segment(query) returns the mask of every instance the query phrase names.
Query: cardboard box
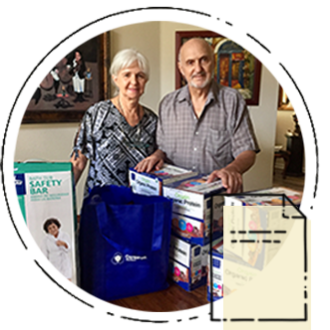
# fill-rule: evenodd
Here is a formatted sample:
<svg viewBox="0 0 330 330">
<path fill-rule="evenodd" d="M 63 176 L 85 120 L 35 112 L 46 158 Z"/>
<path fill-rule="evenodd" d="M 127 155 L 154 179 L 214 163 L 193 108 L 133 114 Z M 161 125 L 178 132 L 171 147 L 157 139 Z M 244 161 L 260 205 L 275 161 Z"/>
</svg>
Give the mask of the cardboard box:
<svg viewBox="0 0 330 330">
<path fill-rule="evenodd" d="M 172 231 L 186 241 L 194 244 L 205 245 L 210 242 L 211 220 L 211 214 L 213 214 L 213 239 L 222 235 L 223 216 L 222 216 L 224 200 L 221 194 L 225 192 L 220 180 L 210 183 L 206 183 L 207 177 L 201 175 L 168 184 L 163 187 L 163 196 L 173 200 L 173 208 Z"/>
<path fill-rule="evenodd" d="M 207 259 L 209 247 L 208 245 L 204 246 L 196 245 L 187 242 L 173 235 L 171 236 L 170 251 L 170 277 L 180 286 L 187 291 L 191 291 L 201 286 L 206 284 L 206 273 Z"/>
<path fill-rule="evenodd" d="M 224 286 L 223 277 L 223 240 L 221 239 L 213 243 L 214 245 L 209 253 L 212 254 L 212 265 L 210 265 L 210 256 L 208 259 L 208 265 L 207 288 L 207 298 L 210 302 L 213 293 L 213 301 L 220 300 L 223 296 L 223 284 Z M 214 290 L 210 289 L 212 284 L 213 289 Z M 211 279 L 211 272 L 212 274 L 212 282 Z M 210 270 L 212 266 L 212 271 Z"/>
<path fill-rule="evenodd" d="M 246 194 L 248 195 L 225 196 L 225 206 L 234 206 L 224 211 L 226 224 L 225 229 L 226 237 L 230 237 L 230 241 L 225 247 L 228 252 L 234 254 L 240 258 L 250 266 L 257 269 L 261 270 L 269 263 L 279 250 L 283 244 L 293 225 L 293 221 L 290 220 L 291 216 L 298 215 L 297 207 L 301 204 L 301 194 L 295 191 L 280 187 L 271 189 L 256 191 Z M 292 204 L 288 201 L 284 199 L 283 194 L 290 198 Z M 283 200 L 286 206 L 283 209 Z"/>
<path fill-rule="evenodd" d="M 275 187 L 273 188 L 248 192 L 244 195 L 226 196 L 225 201 L 225 206 L 238 206 L 242 205 L 257 206 L 283 206 L 283 197 L 280 195 L 286 195 L 291 201 L 295 206 L 299 207 L 302 199 L 302 193 L 283 187 Z M 292 205 L 289 201 L 285 200 L 285 205 Z M 276 196 L 270 196 L 272 195 L 278 195 Z"/>
<path fill-rule="evenodd" d="M 25 221 L 32 236 L 47 258 L 61 274 L 72 281 L 77 284 L 76 263 L 76 241 L 75 237 L 77 228 L 75 192 L 73 175 L 71 163 L 43 163 L 14 163 L 14 172 L 16 188 L 19 204 Z"/>
<path fill-rule="evenodd" d="M 261 274 L 260 270 L 255 268 L 244 262 L 240 259 L 235 258 L 235 256 L 226 252 L 225 251 L 224 255 L 223 272 L 223 282 L 222 289 L 224 298 L 225 297 L 243 288 L 248 285 L 255 280 L 257 280 L 257 277 Z"/>
<path fill-rule="evenodd" d="M 197 173 L 168 164 L 164 164 L 163 168 L 157 171 L 153 171 L 149 173 L 141 173 L 137 172 L 134 168 L 129 168 L 129 184 L 133 192 L 138 194 L 147 195 L 162 195 L 163 191 L 163 186 L 169 184 L 173 182 L 195 176 Z"/>
</svg>

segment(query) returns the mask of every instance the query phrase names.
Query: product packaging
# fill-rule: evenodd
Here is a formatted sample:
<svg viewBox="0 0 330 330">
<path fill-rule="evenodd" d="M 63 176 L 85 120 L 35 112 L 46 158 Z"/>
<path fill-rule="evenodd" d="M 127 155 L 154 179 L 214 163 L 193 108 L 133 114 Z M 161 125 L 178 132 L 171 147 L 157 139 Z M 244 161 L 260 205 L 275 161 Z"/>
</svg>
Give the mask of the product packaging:
<svg viewBox="0 0 330 330">
<path fill-rule="evenodd" d="M 213 214 L 213 229 L 212 234 L 214 239 L 222 235 L 223 219 L 223 208 L 224 198 L 222 195 L 225 191 L 220 180 L 210 183 L 206 183 L 208 177 L 201 175 L 168 184 L 163 187 L 163 196 L 173 200 L 173 208 L 172 231 L 178 236 L 184 240 L 193 244 L 197 244 L 203 246 L 210 242 L 211 230 L 211 217 Z"/>
<path fill-rule="evenodd" d="M 223 279 L 223 267 L 224 269 L 223 260 L 223 240 L 222 238 L 214 242 L 214 245 L 209 253 L 212 254 L 212 266 L 210 264 L 210 256 L 208 259 L 208 265 L 207 288 L 207 298 L 210 302 L 213 293 L 213 301 L 218 300 L 223 297 L 223 284 L 224 286 Z M 212 282 L 211 280 L 212 277 Z M 212 271 L 211 268 L 212 267 Z"/>
<path fill-rule="evenodd" d="M 171 236 L 170 253 L 170 277 L 180 286 L 187 291 L 191 291 L 201 286 L 206 284 L 207 274 L 206 270 L 209 247 L 209 244 L 202 246 L 189 243 L 173 235 Z"/>
<path fill-rule="evenodd" d="M 137 172 L 134 168 L 129 168 L 129 184 L 133 192 L 138 194 L 145 195 L 162 195 L 163 191 L 163 186 L 173 182 L 195 176 L 197 173 L 168 164 L 164 164 L 161 170 L 153 171 L 149 173 L 142 172 L 142 173 Z"/>
<path fill-rule="evenodd" d="M 14 162 L 14 174 L 17 194 L 20 207 L 27 226 L 32 236 L 47 258 L 54 267 L 64 276 L 76 284 L 77 281 L 76 266 L 76 231 L 77 227 L 76 206 L 74 183 L 72 168 L 72 164 L 68 162 L 49 163 L 45 162 L 34 162 L 24 163 Z"/>
<path fill-rule="evenodd" d="M 294 223 L 293 219 L 298 213 L 297 209 L 301 201 L 301 194 L 295 191 L 279 187 L 271 189 L 256 191 L 243 195 L 225 196 L 225 216 L 226 226 L 224 229 L 226 237 L 230 237 L 230 242 L 225 246 L 226 252 L 234 254 L 249 265 L 257 269 L 261 270 L 269 263 L 279 250 L 284 243 Z M 290 201 L 284 196 L 285 194 L 290 200 Z M 234 206 L 229 208 L 226 206 Z"/>
</svg>

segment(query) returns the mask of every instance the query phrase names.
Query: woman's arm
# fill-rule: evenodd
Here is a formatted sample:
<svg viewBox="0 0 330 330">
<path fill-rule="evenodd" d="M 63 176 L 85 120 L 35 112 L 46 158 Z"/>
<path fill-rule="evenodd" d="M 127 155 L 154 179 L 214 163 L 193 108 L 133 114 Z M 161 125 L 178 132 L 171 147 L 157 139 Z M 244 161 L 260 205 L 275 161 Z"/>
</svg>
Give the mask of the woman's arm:
<svg viewBox="0 0 330 330">
<path fill-rule="evenodd" d="M 71 164 L 72 162 L 73 168 L 74 178 L 75 184 L 77 184 L 86 166 L 88 160 L 86 156 L 81 153 L 79 149 L 77 152 L 74 151 L 70 160 Z"/>
</svg>

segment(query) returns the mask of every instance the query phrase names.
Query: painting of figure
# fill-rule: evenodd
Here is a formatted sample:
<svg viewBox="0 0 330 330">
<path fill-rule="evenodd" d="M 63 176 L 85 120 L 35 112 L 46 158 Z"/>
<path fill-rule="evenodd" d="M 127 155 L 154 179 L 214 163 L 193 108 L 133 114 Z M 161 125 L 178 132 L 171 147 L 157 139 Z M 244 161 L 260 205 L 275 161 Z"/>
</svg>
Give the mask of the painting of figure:
<svg viewBox="0 0 330 330">
<path fill-rule="evenodd" d="M 51 122 L 80 121 L 85 111 L 93 104 L 104 98 L 106 91 L 104 89 L 106 85 L 104 72 L 107 68 L 103 65 L 107 58 L 108 48 L 106 50 L 105 33 L 89 40 L 73 50 L 52 67 L 36 89 L 28 105 L 23 119 L 23 123 L 46 122 Z"/>
</svg>

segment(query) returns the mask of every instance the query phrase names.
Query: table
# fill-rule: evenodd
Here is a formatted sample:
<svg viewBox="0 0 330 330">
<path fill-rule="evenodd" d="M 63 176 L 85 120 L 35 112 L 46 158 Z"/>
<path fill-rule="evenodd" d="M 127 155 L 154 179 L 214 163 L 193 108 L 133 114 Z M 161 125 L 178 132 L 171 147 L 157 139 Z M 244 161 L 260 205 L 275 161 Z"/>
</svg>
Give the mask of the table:
<svg viewBox="0 0 330 330">
<path fill-rule="evenodd" d="M 207 287 L 204 285 L 190 292 L 187 292 L 175 283 L 170 283 L 169 288 L 157 292 L 111 301 L 110 303 L 115 305 L 141 311 L 160 312 L 166 312 L 183 310 L 201 306 L 210 303 L 207 299 Z"/>
</svg>

